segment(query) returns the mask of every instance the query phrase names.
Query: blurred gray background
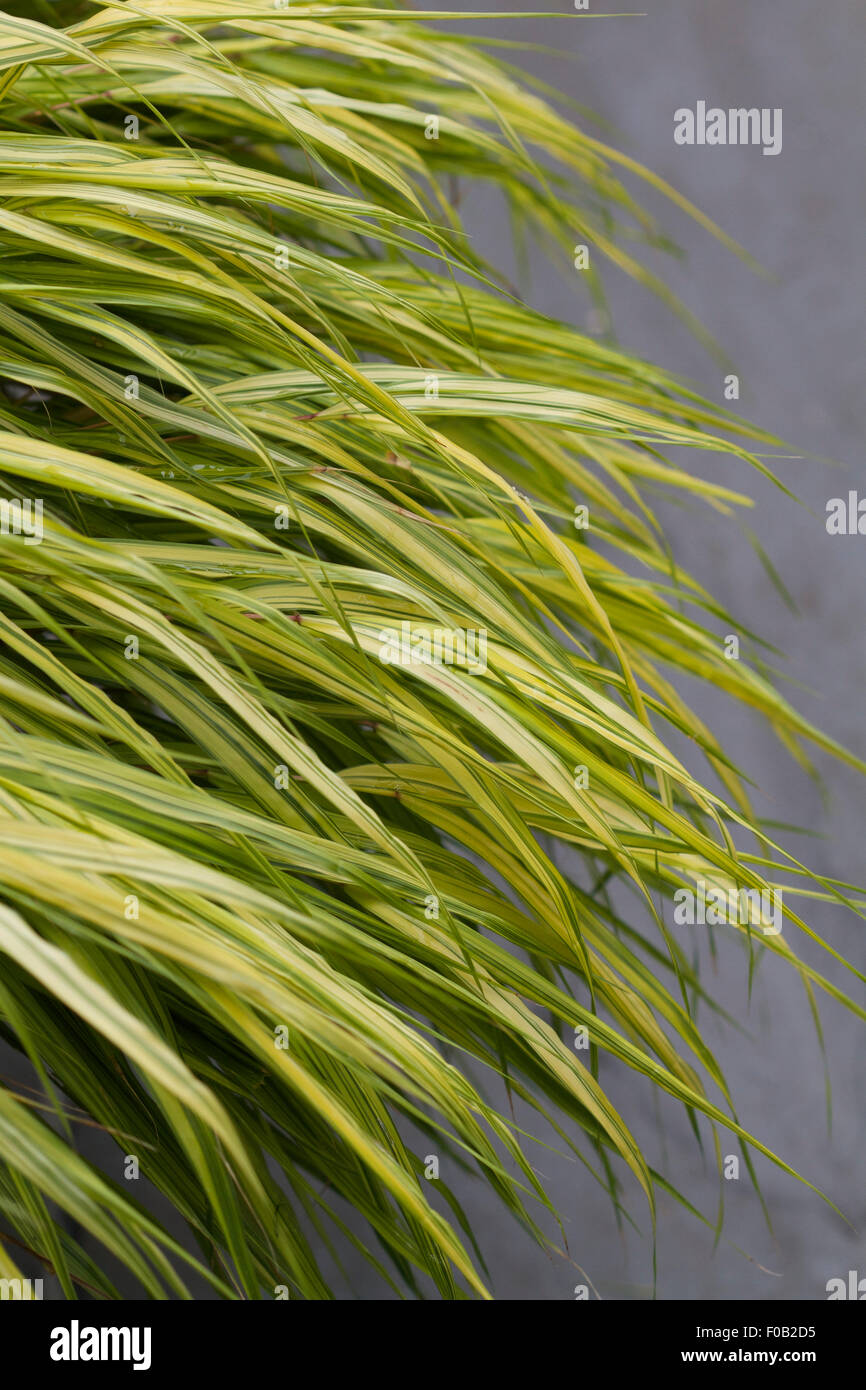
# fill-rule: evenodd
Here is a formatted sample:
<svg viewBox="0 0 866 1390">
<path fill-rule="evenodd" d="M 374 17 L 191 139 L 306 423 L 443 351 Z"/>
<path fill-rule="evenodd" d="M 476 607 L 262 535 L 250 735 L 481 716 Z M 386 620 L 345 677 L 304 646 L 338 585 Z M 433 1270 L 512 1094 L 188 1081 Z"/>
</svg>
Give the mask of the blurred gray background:
<svg viewBox="0 0 866 1390">
<path fill-rule="evenodd" d="M 799 710 L 866 759 L 866 537 L 828 537 L 824 524 L 826 499 L 866 485 L 864 462 L 864 274 L 866 9 L 848 0 L 645 0 L 649 14 L 635 18 L 543 18 L 549 4 L 521 0 L 538 18 L 468 26 L 556 51 L 506 54 L 614 124 L 607 138 L 674 183 L 756 257 L 772 276 L 760 278 L 687 218 L 633 180 L 631 185 L 687 253 L 682 261 L 654 253 L 645 257 L 715 336 L 732 361 L 726 369 L 712 359 L 668 310 L 613 270 L 606 273 L 615 332 L 621 345 L 693 380 L 706 395 L 721 402 L 725 371 L 740 374 L 742 412 L 792 442 L 795 451 L 835 459 L 838 467 L 804 457 L 778 466 L 804 507 L 789 501 L 743 466 L 702 456 L 694 465 L 756 497 L 749 521 L 799 607 L 798 617 L 787 610 L 738 526 L 672 507 L 660 508 L 676 556 L 738 617 L 787 653 L 785 672 L 805 686 L 788 691 Z M 691 1299 L 823 1299 L 828 1278 L 866 1271 L 866 1026 L 829 1001 L 821 1005 L 833 1094 L 832 1134 L 825 1122 L 824 1063 L 798 979 L 772 958 L 761 967 L 749 1004 L 746 956 L 720 931 L 718 960 L 702 960 L 713 993 L 742 1026 L 743 1033 L 699 1016 L 730 1083 L 741 1121 L 832 1198 L 856 1228 L 852 1230 L 815 1194 L 762 1159 L 755 1164 L 774 1224 L 770 1234 L 746 1175 L 725 1185 L 725 1234 L 714 1252 L 714 1234 L 662 1193 L 658 1227 L 658 1297 Z M 609 1200 L 580 1166 L 553 1149 L 531 1146 L 531 1156 L 566 1224 L 570 1260 L 545 1255 L 501 1210 L 479 1182 L 454 1181 L 487 1258 L 492 1289 L 500 1299 L 570 1299 L 585 1275 L 602 1298 L 637 1299 L 651 1296 L 652 1248 L 647 1213 L 634 1184 L 625 1184 L 626 1203 L 640 1230 L 617 1230 Z M 853 882 L 866 880 L 866 781 L 820 755 L 828 799 L 757 723 L 703 686 L 685 692 L 764 793 L 757 803 L 765 815 L 805 826 L 821 838 L 786 842 L 818 870 Z M 720 1188 L 710 1147 L 705 1162 L 678 1107 L 608 1060 L 601 1079 L 653 1162 L 713 1222 Z M 680 148 L 673 142 L 673 111 L 701 99 L 710 105 L 784 108 L 783 149 L 778 158 L 763 157 L 759 148 Z M 534 252 L 529 297 L 542 310 L 586 328 L 588 307 L 577 283 Z M 475 186 L 465 191 L 463 213 L 484 254 L 502 266 L 513 265 L 508 227 L 499 204 Z M 816 930 L 866 973 L 866 926 L 839 910 L 815 909 L 809 917 Z M 349 1251 L 345 1297 L 381 1298 L 382 1286 Z M 802 953 L 864 1005 L 866 989 L 823 954 L 805 947 Z M 117 1169 L 117 1149 L 86 1133 L 81 1148 Z M 165 1201 L 151 1193 L 152 1207 L 164 1218 Z M 589 0 L 594 15 L 606 0 Z"/>
<path fill-rule="evenodd" d="M 866 8 L 849 0 L 645 0 L 638 18 L 545 18 L 541 12 L 567 6 L 527 0 L 535 19 L 496 21 L 496 34 L 556 50 L 505 55 L 605 118 L 614 130 L 590 128 L 670 181 L 751 253 L 770 274 L 761 278 L 690 220 L 634 179 L 628 186 L 659 218 L 686 256 L 644 255 L 716 338 L 733 365 L 722 368 L 662 305 L 613 269 L 604 271 L 619 344 L 689 378 L 721 404 L 725 371 L 741 376 L 741 412 L 792 443 L 794 451 L 834 459 L 836 466 L 807 457 L 778 464 L 777 471 L 805 505 L 798 507 L 744 466 L 713 458 L 695 460 L 695 467 L 755 497 L 749 520 L 800 611 L 787 610 L 738 525 L 670 506 L 660 510 L 677 558 L 738 618 L 786 653 L 783 672 L 805 686 L 785 691 L 800 712 L 866 759 L 866 537 L 828 537 L 825 502 L 856 487 L 865 497 L 866 155 Z M 700 1016 L 728 1078 L 742 1123 L 830 1196 L 857 1230 L 853 1232 L 813 1193 L 763 1159 L 756 1166 L 774 1226 L 769 1233 L 747 1176 L 725 1184 L 725 1233 L 714 1254 L 714 1234 L 662 1195 L 658 1223 L 658 1297 L 694 1299 L 824 1299 L 827 1279 L 854 1269 L 866 1277 L 866 1028 L 830 1000 L 821 1005 L 833 1098 L 832 1133 L 825 1123 L 824 1064 L 798 978 L 772 958 L 763 963 L 749 1003 L 746 956 L 720 932 L 718 962 L 702 961 L 713 993 L 747 1030 L 747 1037 Z M 866 784 L 858 774 L 818 754 L 827 799 L 759 723 L 703 686 L 685 691 L 764 794 L 755 802 L 766 816 L 803 825 L 821 839 L 788 838 L 788 847 L 824 873 L 862 884 L 866 878 Z M 608 1201 L 580 1166 L 541 1149 L 533 1157 L 567 1225 L 569 1251 L 602 1297 L 633 1299 L 651 1294 L 652 1249 L 645 1207 L 628 1187 L 628 1207 L 642 1230 L 618 1233 Z M 602 1079 L 654 1162 L 712 1222 L 719 1186 L 711 1150 L 705 1165 L 679 1107 L 663 1098 L 656 1107 L 644 1084 L 608 1062 Z M 570 1299 L 580 1271 L 537 1250 L 475 1185 L 462 1192 L 488 1259 L 495 1294 L 514 1299 Z M 766 158 L 757 147 L 683 147 L 673 143 L 673 111 L 702 99 L 710 106 L 783 107 L 783 149 Z M 537 252 L 531 255 L 530 299 L 538 308 L 585 328 L 591 322 L 579 287 Z M 476 186 L 465 193 L 461 210 L 482 251 L 500 265 L 513 266 L 509 228 L 497 202 Z M 811 925 L 866 972 L 866 925 L 839 909 L 811 910 Z M 818 950 L 801 953 L 863 1005 L 866 989 Z M 614 0 L 590 0 L 591 14 L 631 8 Z"/>
</svg>

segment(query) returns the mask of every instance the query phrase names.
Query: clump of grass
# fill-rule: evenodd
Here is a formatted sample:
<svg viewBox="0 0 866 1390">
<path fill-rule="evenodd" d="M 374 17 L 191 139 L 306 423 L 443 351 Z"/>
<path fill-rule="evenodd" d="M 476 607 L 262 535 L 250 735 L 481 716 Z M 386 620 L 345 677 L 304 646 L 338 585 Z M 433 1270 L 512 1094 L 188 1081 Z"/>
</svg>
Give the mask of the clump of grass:
<svg viewBox="0 0 866 1390">
<path fill-rule="evenodd" d="M 769 1153 L 737 1123 L 722 1073 L 688 1007 L 703 987 L 665 921 L 672 894 L 703 879 L 725 890 L 784 888 L 787 933 L 814 935 L 793 906 L 799 893 L 843 901 L 771 841 L 753 814 L 736 762 L 677 691 L 678 675 L 698 676 L 759 713 L 789 748 L 810 740 L 841 755 L 750 665 L 726 661 L 718 632 L 738 627 L 674 561 L 644 493 L 667 488 L 728 514 L 747 499 L 722 481 L 725 454 L 765 467 L 752 450 L 767 437 L 681 387 L 668 374 L 520 304 L 461 232 L 451 176 L 495 183 L 527 236 L 561 255 L 591 242 L 592 280 L 605 257 L 665 293 L 624 250 L 623 230 L 658 235 L 616 172 L 629 162 L 577 128 L 477 43 L 402 8 L 215 0 L 146 0 L 103 8 L 61 2 L 28 19 L 0 16 L 0 377 L 0 483 L 9 521 L 41 501 L 41 534 L 0 536 L 0 1032 L 31 1060 L 38 1088 L 0 1087 L 0 1275 L 13 1278 L 21 1245 L 57 1274 L 65 1294 L 118 1295 L 107 1268 L 120 1261 L 146 1296 L 184 1295 L 197 1275 L 224 1297 L 330 1297 L 314 1248 L 353 1239 L 385 1281 L 414 1294 L 423 1275 L 444 1298 L 488 1292 L 473 1235 L 448 1184 L 461 1165 L 477 1172 L 535 1237 L 550 1205 L 514 1116 L 469 1077 L 485 1070 L 545 1116 L 619 1206 L 641 1191 L 651 1213 L 660 1182 L 604 1088 L 614 1058 L 684 1105 L 695 1123 Z M 179 1246 L 122 1179 L 128 1154 L 187 1224 L 191 1241 Z M 770 953 L 862 1018 L 863 1009 L 798 958 L 790 939 L 746 926 L 751 951 Z M 75 1148 L 81 1121 L 99 1125 L 118 1140 L 117 1162 L 101 1171 Z M 635 909 L 623 920 L 609 895 L 612 880 L 633 886 Z M 688 769 L 669 746 L 685 732 L 702 764 Z M 362 1218 L 346 1230 L 333 1199 Z M 438 1180 L 424 1181 L 429 1154 L 441 1158 Z M 403 633 L 427 659 L 404 660 Z"/>
</svg>

